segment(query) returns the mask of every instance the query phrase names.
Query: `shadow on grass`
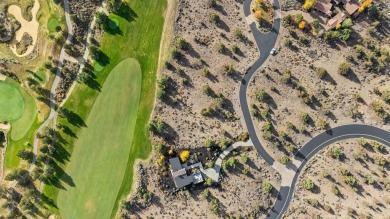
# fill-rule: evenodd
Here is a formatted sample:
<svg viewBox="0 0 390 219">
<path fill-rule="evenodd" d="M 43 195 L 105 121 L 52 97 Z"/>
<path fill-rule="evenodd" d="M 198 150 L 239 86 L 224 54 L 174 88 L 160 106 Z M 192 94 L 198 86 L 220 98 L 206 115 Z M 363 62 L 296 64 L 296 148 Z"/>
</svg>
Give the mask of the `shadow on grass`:
<svg viewBox="0 0 390 219">
<path fill-rule="evenodd" d="M 52 175 L 45 180 L 45 184 L 54 186 L 59 189 L 66 190 L 66 189 L 63 184 L 64 183 L 72 187 L 74 187 L 76 186 L 73 180 L 70 175 L 67 174 L 57 163 L 52 160 L 50 162 L 50 166 L 53 168 L 54 172 Z"/>
<path fill-rule="evenodd" d="M 95 56 L 96 61 L 100 63 L 99 64 L 102 66 L 105 66 L 109 64 L 110 63 L 110 59 L 103 51 L 99 50 L 97 50 Z"/>
<path fill-rule="evenodd" d="M 81 117 L 72 111 L 65 108 L 64 109 L 64 114 L 66 114 L 62 117 L 65 117 L 68 121 L 68 122 L 74 126 L 79 127 L 87 127 L 86 123 L 85 123 Z"/>
<path fill-rule="evenodd" d="M 107 27 L 105 29 L 106 32 L 112 35 L 123 35 L 123 33 L 120 29 L 118 25 L 117 25 L 115 21 L 109 18 L 108 17 L 107 23 Z"/>
<path fill-rule="evenodd" d="M 100 92 L 101 90 L 101 86 L 97 80 L 96 82 L 96 75 L 92 73 L 91 72 L 89 76 L 84 82 L 85 84 L 92 89 L 96 90 Z"/>
<path fill-rule="evenodd" d="M 134 10 L 126 3 L 122 3 L 122 4 L 118 10 L 113 14 L 115 14 L 123 18 L 129 22 L 135 21 L 136 18 L 138 18 L 138 16 Z"/>
</svg>

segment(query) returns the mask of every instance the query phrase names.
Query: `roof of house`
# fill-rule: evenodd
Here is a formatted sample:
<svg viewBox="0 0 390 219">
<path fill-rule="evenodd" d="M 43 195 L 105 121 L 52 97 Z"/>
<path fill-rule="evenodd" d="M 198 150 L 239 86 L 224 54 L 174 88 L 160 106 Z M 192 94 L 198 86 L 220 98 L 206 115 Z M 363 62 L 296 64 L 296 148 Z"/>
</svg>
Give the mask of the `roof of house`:
<svg viewBox="0 0 390 219">
<path fill-rule="evenodd" d="M 185 169 L 183 167 L 183 169 L 176 171 L 172 171 L 171 169 L 172 177 L 175 177 L 183 175 L 187 173 Z"/>
<path fill-rule="evenodd" d="M 337 24 L 339 24 L 346 19 L 347 15 L 343 12 L 340 12 L 332 18 L 327 22 L 326 30 L 332 29 L 332 28 L 336 27 Z"/>
<path fill-rule="evenodd" d="M 359 6 L 357 2 L 353 0 L 349 0 L 351 1 L 347 1 L 344 5 L 344 8 L 348 14 L 348 15 L 352 15 L 354 13 L 358 10 Z"/>
<path fill-rule="evenodd" d="M 318 0 L 315 5 L 315 9 L 316 9 L 324 13 L 329 16 L 331 16 L 332 13 L 331 8 L 332 10 L 332 5 L 330 1 L 331 0 Z"/>
<path fill-rule="evenodd" d="M 180 170 L 183 168 L 180 161 L 178 157 L 174 157 L 174 158 L 169 159 L 169 162 L 171 166 L 173 172 Z"/>
<path fill-rule="evenodd" d="M 191 176 L 189 176 L 185 174 L 186 175 L 181 175 L 173 178 L 176 188 L 180 188 L 188 185 L 192 183 L 193 181 L 193 177 Z"/>
<path fill-rule="evenodd" d="M 178 157 L 175 157 L 168 160 L 171 166 L 171 172 L 173 180 L 175 184 L 176 188 L 180 188 L 188 185 L 192 183 L 193 181 L 193 176 L 188 176 L 186 170 L 182 165 Z"/>
<path fill-rule="evenodd" d="M 193 183 L 196 184 L 204 181 L 201 172 L 197 172 L 193 174 L 192 173 L 193 179 Z"/>
</svg>

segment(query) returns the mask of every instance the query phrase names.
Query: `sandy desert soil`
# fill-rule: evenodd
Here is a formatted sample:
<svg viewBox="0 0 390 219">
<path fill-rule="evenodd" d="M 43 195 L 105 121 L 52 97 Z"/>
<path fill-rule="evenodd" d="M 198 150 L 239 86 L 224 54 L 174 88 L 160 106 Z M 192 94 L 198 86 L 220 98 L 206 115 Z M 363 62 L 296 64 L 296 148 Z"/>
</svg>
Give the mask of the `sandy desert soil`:
<svg viewBox="0 0 390 219">
<path fill-rule="evenodd" d="M 286 218 L 313 218 L 319 215 L 322 218 L 389 218 L 390 212 L 390 182 L 389 175 L 390 167 L 388 162 L 390 161 L 389 149 L 378 150 L 375 146 L 374 142 L 370 141 L 364 146 L 360 145 L 357 138 L 337 143 L 323 150 L 310 161 L 303 172 L 297 184 L 293 200 L 289 208 Z M 356 192 L 348 185 L 344 182 L 344 177 L 340 170 L 345 170 L 349 171 L 349 175 L 356 178 Z M 331 157 L 332 151 L 335 147 L 341 148 L 344 154 L 339 160 Z M 315 186 L 312 191 L 306 190 L 303 186 L 303 181 L 307 179 L 314 181 Z M 382 168 L 378 163 L 380 156 L 387 160 L 387 164 Z M 334 192 L 334 186 L 337 186 L 339 193 L 337 196 Z M 318 203 L 316 207 L 315 199 Z"/>
<path fill-rule="evenodd" d="M 169 59 L 170 67 L 163 70 L 162 75 L 172 77 L 168 98 L 163 101 L 157 100 L 154 112 L 154 117 L 163 120 L 171 127 L 172 135 L 169 139 L 165 139 L 169 145 L 173 145 L 177 148 L 195 148 L 203 145 L 208 137 L 217 141 L 222 137 L 219 133 L 226 131 L 228 136 L 235 136 L 244 131 L 242 124 L 239 119 L 241 115 L 238 99 L 238 89 L 243 70 L 252 62 L 258 54 L 248 26 L 245 21 L 242 9 L 242 4 L 234 0 L 218 1 L 216 7 L 209 7 L 206 1 L 180 1 L 175 24 L 175 41 L 179 38 L 183 38 L 188 44 L 180 52 L 183 56 L 177 60 Z M 218 105 L 218 94 L 222 95 L 225 102 L 218 112 L 211 116 L 201 116 L 201 109 Z M 218 14 L 221 20 L 217 26 L 209 18 L 212 13 Z M 224 66 L 231 66 L 235 71 L 230 77 L 224 73 Z M 204 94 L 202 90 L 206 84 L 212 89 L 209 95 Z M 236 29 L 242 30 L 242 39 L 237 38 L 234 33 Z M 233 53 L 231 47 L 236 44 L 240 50 L 236 54 Z M 222 52 L 218 52 L 218 47 L 222 44 L 226 45 Z M 203 76 L 205 69 L 209 71 L 209 76 Z"/>
<path fill-rule="evenodd" d="M 277 46 L 280 50 L 276 56 L 272 56 L 253 78 L 248 89 L 250 108 L 255 108 L 258 114 L 253 117 L 258 135 L 269 152 L 277 158 L 284 156 L 291 156 L 295 150 L 303 145 L 314 136 L 324 130 L 320 123 L 324 123 L 325 128 L 334 127 L 339 125 L 358 122 L 377 126 L 389 130 L 390 125 L 383 122 L 372 109 L 371 105 L 374 100 L 381 100 L 385 110 L 390 113 L 390 106 L 382 101 L 379 95 L 374 93 L 374 87 L 382 91 L 390 89 L 389 73 L 388 69 L 381 73 L 370 72 L 362 66 L 363 60 L 356 57 L 354 46 L 362 44 L 368 52 L 366 45 L 372 40 L 377 48 L 390 49 L 388 44 L 381 42 L 390 42 L 387 36 L 379 40 L 372 37 L 366 31 L 371 21 L 362 14 L 354 25 L 355 33 L 347 44 L 341 41 L 332 43 L 311 36 L 306 32 L 291 27 L 287 28 L 282 27 Z M 352 70 L 347 77 L 340 75 L 337 70 L 342 62 L 348 62 Z M 256 92 L 262 89 L 270 96 L 264 101 L 259 101 L 256 97 Z M 264 138 L 264 131 L 270 123 L 272 126 L 270 131 L 271 135 L 270 140 Z M 317 74 L 317 70 L 320 66 L 326 70 L 326 75 L 322 80 Z M 303 89 L 307 96 L 312 96 L 312 103 L 306 104 L 303 99 Z M 284 45 L 285 39 L 291 39 L 294 45 L 291 49 Z M 291 82 L 284 82 L 287 70 L 291 72 Z M 306 112 L 310 118 L 308 122 L 304 122 L 302 116 Z M 352 61 L 346 60 L 352 57 Z M 291 33 L 287 30 L 291 28 Z"/>
</svg>

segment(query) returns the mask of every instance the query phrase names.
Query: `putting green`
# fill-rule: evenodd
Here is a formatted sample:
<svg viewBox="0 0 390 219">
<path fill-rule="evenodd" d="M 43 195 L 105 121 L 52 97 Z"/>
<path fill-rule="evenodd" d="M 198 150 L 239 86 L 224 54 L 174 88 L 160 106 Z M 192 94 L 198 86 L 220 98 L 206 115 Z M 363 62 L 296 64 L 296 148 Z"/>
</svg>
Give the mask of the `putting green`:
<svg viewBox="0 0 390 219">
<path fill-rule="evenodd" d="M 37 110 L 34 99 L 30 95 L 26 90 L 21 87 L 18 83 L 10 79 L 6 79 L 5 81 L 0 81 L 0 121 L 6 121 L 11 123 L 11 135 L 12 140 L 16 141 L 21 139 L 28 131 L 34 122 L 37 114 Z"/>
<path fill-rule="evenodd" d="M 67 183 L 64 189 L 59 191 L 57 199 L 57 204 L 62 218 L 66 219 L 81 218 L 85 219 L 92 218 L 110 218 L 124 177 L 130 152 L 137 119 L 138 110 L 140 99 L 142 77 L 141 68 L 137 60 L 129 58 L 118 63 L 107 77 L 101 92 L 98 96 L 93 106 L 86 122 L 86 128 L 82 129 L 75 143 L 71 160 L 68 164 L 66 170 L 67 175 L 71 176 L 75 186 L 71 188 Z"/>
<path fill-rule="evenodd" d="M 54 17 L 51 17 L 48 21 L 47 27 L 50 32 L 57 32 L 57 29 L 56 28 L 61 25 L 60 24 L 60 23 L 58 19 Z"/>
<path fill-rule="evenodd" d="M 5 81 L 0 81 L 0 121 L 4 121 L 11 122 L 15 121 L 21 117 L 23 113 L 24 109 L 24 101 L 22 95 L 17 86 L 14 85 Z"/>
</svg>

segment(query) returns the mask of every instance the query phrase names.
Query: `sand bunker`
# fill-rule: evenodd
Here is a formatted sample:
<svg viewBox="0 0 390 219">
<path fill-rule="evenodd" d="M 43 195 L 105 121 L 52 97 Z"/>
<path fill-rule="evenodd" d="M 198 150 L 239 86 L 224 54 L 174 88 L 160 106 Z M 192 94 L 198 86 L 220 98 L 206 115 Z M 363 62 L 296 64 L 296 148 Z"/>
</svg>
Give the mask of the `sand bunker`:
<svg viewBox="0 0 390 219">
<path fill-rule="evenodd" d="M 5 81 L 6 80 L 6 76 L 1 74 L 0 72 L 0 81 Z"/>
<path fill-rule="evenodd" d="M 21 27 L 15 34 L 15 39 L 11 42 L 10 47 L 10 48 L 14 54 L 18 57 L 23 57 L 28 55 L 32 52 L 37 41 L 38 33 L 39 23 L 37 20 L 37 13 L 40 7 L 39 1 L 35 0 L 34 5 L 31 12 L 32 12 L 32 20 L 30 21 L 25 20 L 22 15 L 20 7 L 15 5 L 10 5 L 8 9 L 8 13 L 14 16 L 17 21 L 21 23 Z M 28 46 L 27 50 L 22 54 L 18 54 L 16 48 L 16 44 L 21 41 L 24 34 L 25 33 L 29 34 L 32 38 L 32 44 Z"/>
</svg>

